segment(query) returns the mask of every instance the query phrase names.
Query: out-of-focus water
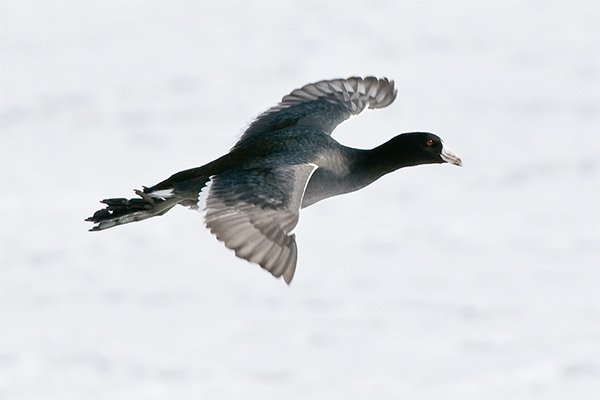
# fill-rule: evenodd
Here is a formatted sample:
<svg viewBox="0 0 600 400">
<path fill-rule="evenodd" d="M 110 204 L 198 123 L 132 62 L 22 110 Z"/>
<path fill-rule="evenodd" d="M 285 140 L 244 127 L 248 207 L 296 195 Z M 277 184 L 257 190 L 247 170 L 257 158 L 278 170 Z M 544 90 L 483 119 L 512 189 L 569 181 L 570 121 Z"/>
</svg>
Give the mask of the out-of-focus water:
<svg viewBox="0 0 600 400">
<path fill-rule="evenodd" d="M 381 1 L 232 2 L 0 2 L 0 240 L 1 280 L 0 397 L 6 399 L 336 399 L 593 399 L 600 390 L 600 226 L 599 201 L 600 105 L 600 5 L 591 2 L 405 2 Z M 132 195 L 131 189 L 153 184 L 182 169 L 198 166 L 225 153 L 251 119 L 295 88 L 320 79 L 373 74 L 396 79 L 399 97 L 389 108 L 364 114 L 341 125 L 333 136 L 345 145 L 373 148 L 401 131 L 435 131 L 465 161 L 462 169 L 447 165 L 426 166 L 397 171 L 358 193 L 327 200 L 303 211 L 296 231 L 300 254 L 296 277 L 290 287 L 235 256 L 204 229 L 201 215 L 181 208 L 159 218 L 94 234 L 83 220 L 97 209 L 101 198 Z"/>
</svg>

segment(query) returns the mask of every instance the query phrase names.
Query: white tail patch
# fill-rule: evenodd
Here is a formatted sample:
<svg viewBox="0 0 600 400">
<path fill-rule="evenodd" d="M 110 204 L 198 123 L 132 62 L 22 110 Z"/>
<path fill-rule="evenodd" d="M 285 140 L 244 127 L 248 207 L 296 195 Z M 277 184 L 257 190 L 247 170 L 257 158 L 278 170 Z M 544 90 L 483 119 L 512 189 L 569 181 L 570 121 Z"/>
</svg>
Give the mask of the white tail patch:
<svg viewBox="0 0 600 400">
<path fill-rule="evenodd" d="M 153 191 L 155 192 L 148 193 L 148 195 L 155 198 L 166 199 L 174 197 L 173 190 L 171 189 L 162 189 L 164 190 Z"/>
</svg>

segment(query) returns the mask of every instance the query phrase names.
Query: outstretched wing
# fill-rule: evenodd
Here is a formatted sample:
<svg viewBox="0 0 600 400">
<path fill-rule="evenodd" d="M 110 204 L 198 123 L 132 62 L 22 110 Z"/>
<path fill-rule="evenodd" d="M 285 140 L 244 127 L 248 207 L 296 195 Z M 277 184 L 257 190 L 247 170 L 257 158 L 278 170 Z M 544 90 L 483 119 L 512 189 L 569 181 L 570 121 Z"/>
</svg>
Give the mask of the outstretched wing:
<svg viewBox="0 0 600 400">
<path fill-rule="evenodd" d="M 229 248 L 235 251 L 236 256 L 258 264 L 276 277 L 283 276 L 286 283 L 290 283 L 294 274 L 297 258 L 297 250 L 295 237 L 291 232 L 298 222 L 299 212 L 306 185 L 317 166 L 313 164 L 280 166 L 273 168 L 267 166 L 251 167 L 213 176 L 206 204 L 206 224 L 212 233 Z"/>
<path fill-rule="evenodd" d="M 330 136 L 336 126 L 353 115 L 357 115 L 367 107 L 372 108 L 384 108 L 394 101 L 397 91 L 394 87 L 394 82 L 384 78 L 380 79 L 373 77 L 362 78 L 358 77 L 352 77 L 347 79 L 326 80 L 310 84 L 295 90 L 283 97 L 280 103 L 261 114 L 245 131 L 236 145 L 238 146 L 255 135 L 295 126 L 306 126 L 320 130 Z"/>
</svg>

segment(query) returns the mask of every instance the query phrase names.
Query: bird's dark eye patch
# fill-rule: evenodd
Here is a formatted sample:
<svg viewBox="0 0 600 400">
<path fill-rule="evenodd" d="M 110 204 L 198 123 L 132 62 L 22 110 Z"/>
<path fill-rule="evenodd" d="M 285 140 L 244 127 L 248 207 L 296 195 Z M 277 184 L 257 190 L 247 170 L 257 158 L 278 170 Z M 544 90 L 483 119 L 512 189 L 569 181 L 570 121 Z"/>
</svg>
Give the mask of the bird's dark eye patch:
<svg viewBox="0 0 600 400">
<path fill-rule="evenodd" d="M 432 139 L 428 139 L 426 143 L 428 147 L 429 146 L 432 146 L 434 144 L 434 140 Z"/>
</svg>

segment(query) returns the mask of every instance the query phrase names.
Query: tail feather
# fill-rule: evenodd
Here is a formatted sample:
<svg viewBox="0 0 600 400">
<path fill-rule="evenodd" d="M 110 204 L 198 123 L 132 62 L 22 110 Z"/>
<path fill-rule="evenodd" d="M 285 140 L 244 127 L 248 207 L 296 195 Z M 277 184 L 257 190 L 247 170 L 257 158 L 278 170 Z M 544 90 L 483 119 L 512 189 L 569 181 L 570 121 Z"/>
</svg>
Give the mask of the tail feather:
<svg viewBox="0 0 600 400">
<path fill-rule="evenodd" d="M 105 199 L 100 202 L 107 206 L 85 220 L 97 224 L 89 231 L 98 231 L 124 224 L 144 220 L 156 216 L 162 215 L 178 204 L 194 209 L 198 209 L 198 197 L 200 192 L 206 185 L 210 178 L 209 174 L 204 174 L 204 167 L 183 171 L 173 175 L 166 180 L 152 187 L 133 191 L 140 197 L 131 199 L 121 198 L 115 198 Z"/>
</svg>

